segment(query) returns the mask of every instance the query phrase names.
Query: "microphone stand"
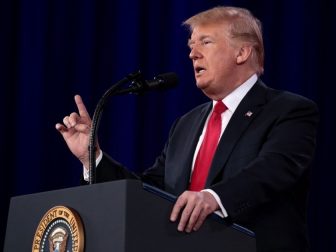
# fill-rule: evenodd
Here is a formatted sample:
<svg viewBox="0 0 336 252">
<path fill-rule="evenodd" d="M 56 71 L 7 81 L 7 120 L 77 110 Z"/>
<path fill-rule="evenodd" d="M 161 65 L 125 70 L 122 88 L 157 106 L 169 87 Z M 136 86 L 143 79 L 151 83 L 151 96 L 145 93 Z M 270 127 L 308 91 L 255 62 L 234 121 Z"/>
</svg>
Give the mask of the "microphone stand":
<svg viewBox="0 0 336 252">
<path fill-rule="evenodd" d="M 96 184 L 96 159 L 95 155 L 96 149 L 97 133 L 102 113 L 104 106 L 106 102 L 109 97 L 116 94 L 137 93 L 137 90 L 143 89 L 145 82 L 142 76 L 140 71 L 129 74 L 129 75 L 119 81 L 108 89 L 101 98 L 98 103 L 95 109 L 93 117 L 92 122 L 89 139 L 89 144 L 88 148 L 89 154 L 89 184 Z M 123 90 L 119 90 L 121 86 L 128 82 L 132 83 L 130 87 L 124 91 Z"/>
</svg>

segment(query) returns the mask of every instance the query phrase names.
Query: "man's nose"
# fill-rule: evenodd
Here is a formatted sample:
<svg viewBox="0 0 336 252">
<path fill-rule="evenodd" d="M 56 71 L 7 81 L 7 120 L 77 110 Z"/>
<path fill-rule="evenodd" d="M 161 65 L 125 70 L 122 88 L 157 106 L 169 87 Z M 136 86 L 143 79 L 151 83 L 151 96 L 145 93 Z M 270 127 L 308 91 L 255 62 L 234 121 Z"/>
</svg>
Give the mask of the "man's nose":
<svg viewBox="0 0 336 252">
<path fill-rule="evenodd" d="M 191 50 L 189 54 L 189 58 L 192 60 L 194 60 L 198 59 L 202 57 L 202 55 L 198 49 L 197 50 L 197 46 L 194 46 Z"/>
</svg>

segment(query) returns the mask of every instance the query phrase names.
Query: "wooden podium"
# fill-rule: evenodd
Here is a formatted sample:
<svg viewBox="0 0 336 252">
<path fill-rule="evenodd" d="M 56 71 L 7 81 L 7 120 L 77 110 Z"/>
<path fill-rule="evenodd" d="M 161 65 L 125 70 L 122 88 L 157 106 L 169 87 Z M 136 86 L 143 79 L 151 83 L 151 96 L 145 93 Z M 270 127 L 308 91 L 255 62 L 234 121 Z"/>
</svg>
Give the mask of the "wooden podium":
<svg viewBox="0 0 336 252">
<path fill-rule="evenodd" d="M 252 233 L 236 225 L 227 225 L 219 218 L 208 218 L 199 231 L 188 234 L 177 231 L 177 224 L 168 221 L 173 204 L 171 196 L 150 186 L 143 185 L 140 181 L 131 180 L 116 181 L 27 195 L 11 198 L 4 249 L 5 252 L 20 251 L 31 251 L 35 232 L 41 219 L 48 210 L 57 205 L 66 206 L 76 210 L 82 220 L 85 236 L 85 251 L 94 252 L 106 251 L 121 252 L 155 252 L 176 252 L 180 251 L 187 252 L 209 251 L 242 252 L 256 252 L 255 239 Z"/>
</svg>

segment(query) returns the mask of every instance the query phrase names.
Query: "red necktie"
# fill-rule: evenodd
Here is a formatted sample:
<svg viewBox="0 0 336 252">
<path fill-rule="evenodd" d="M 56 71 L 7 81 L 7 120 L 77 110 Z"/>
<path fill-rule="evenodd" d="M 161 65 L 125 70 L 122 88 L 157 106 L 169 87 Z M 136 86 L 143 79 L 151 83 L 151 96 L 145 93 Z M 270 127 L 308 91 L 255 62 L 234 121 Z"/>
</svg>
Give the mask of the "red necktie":
<svg viewBox="0 0 336 252">
<path fill-rule="evenodd" d="M 218 101 L 216 104 L 208 122 L 204 138 L 196 158 L 190 184 L 189 186 L 189 190 L 194 191 L 199 191 L 204 189 L 206 181 L 212 161 L 214 155 L 219 141 L 221 130 L 221 115 L 227 108 L 222 101 Z"/>
</svg>

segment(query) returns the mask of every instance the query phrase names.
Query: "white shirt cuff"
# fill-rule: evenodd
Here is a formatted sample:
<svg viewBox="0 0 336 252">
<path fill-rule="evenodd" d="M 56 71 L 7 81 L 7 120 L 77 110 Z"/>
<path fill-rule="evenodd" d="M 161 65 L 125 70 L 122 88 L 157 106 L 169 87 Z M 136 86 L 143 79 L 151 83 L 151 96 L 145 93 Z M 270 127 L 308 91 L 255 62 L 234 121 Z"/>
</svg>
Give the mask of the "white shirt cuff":
<svg viewBox="0 0 336 252">
<path fill-rule="evenodd" d="M 209 192 L 213 197 L 214 197 L 220 208 L 221 209 L 214 212 L 214 213 L 223 218 L 229 217 L 228 216 L 227 212 L 222 204 L 220 199 L 218 195 L 213 190 L 209 189 L 205 189 L 201 191 Z"/>
<path fill-rule="evenodd" d="M 89 169 L 87 169 L 87 168 L 83 166 L 83 177 L 85 181 L 89 181 Z M 103 156 L 103 152 L 100 150 L 99 156 L 97 157 L 96 162 L 96 168 L 100 162 L 101 161 Z"/>
</svg>

